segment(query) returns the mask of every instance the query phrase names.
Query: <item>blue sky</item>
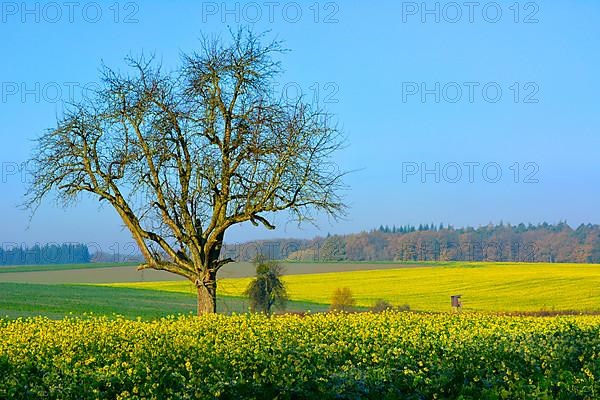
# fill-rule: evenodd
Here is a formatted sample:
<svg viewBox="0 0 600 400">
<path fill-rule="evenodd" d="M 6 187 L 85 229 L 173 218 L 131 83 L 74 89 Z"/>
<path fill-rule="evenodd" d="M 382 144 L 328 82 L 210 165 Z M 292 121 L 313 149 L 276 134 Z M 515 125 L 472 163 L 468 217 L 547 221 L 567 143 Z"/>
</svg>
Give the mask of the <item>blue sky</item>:
<svg viewBox="0 0 600 400">
<path fill-rule="evenodd" d="M 321 103 L 336 114 L 348 138 L 348 146 L 336 159 L 345 170 L 357 170 L 346 178 L 349 190 L 344 193 L 350 207 L 347 219 L 337 223 L 323 218 L 319 228 L 286 224 L 287 215 L 277 217 L 278 230 L 272 231 L 246 226 L 232 230 L 225 239 L 230 242 L 277 237 L 311 237 L 317 234 L 353 232 L 386 224 L 416 224 L 428 222 L 476 226 L 494 222 L 539 222 L 600 223 L 600 119 L 598 95 L 600 91 L 600 3 L 596 1 L 550 2 L 482 2 L 470 9 L 461 2 L 380 2 L 376 5 L 356 1 L 314 2 L 189 2 L 78 2 L 74 3 L 2 2 L 0 13 L 0 78 L 0 213 L 0 242 L 26 242 L 73 241 L 123 246 L 131 240 L 113 211 L 86 200 L 64 211 L 48 200 L 29 224 L 28 214 L 14 207 L 21 201 L 27 174 L 16 173 L 14 168 L 29 157 L 34 137 L 53 125 L 61 110 L 60 101 L 97 80 L 101 61 L 114 68 L 123 68 L 123 56 L 154 52 L 166 68 L 177 67 L 181 53 L 197 49 L 200 34 L 227 34 L 228 28 L 243 24 L 283 40 L 291 52 L 281 58 L 286 71 L 279 81 L 291 97 L 298 88 L 310 99 L 317 94 Z"/>
</svg>

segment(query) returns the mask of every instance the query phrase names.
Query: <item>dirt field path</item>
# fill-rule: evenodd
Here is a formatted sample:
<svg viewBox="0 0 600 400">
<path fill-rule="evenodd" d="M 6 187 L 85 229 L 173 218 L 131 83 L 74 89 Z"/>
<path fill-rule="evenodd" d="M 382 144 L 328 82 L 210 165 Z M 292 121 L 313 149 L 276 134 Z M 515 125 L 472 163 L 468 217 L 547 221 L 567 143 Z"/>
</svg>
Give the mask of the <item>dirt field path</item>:
<svg viewBox="0 0 600 400">
<path fill-rule="evenodd" d="M 51 271 L 21 272 L 0 273 L 0 282 L 54 283 L 102 283 L 125 282 L 164 281 L 184 279 L 167 272 L 151 270 L 137 271 L 135 267 L 129 266 L 118 266 L 116 267 Z M 419 267 L 423 267 L 427 265 L 399 263 L 343 263 L 284 263 L 286 274 L 306 274 L 347 271 Z M 219 271 L 219 278 L 237 278 L 253 276 L 255 272 L 252 264 L 245 262 L 227 264 Z"/>
</svg>

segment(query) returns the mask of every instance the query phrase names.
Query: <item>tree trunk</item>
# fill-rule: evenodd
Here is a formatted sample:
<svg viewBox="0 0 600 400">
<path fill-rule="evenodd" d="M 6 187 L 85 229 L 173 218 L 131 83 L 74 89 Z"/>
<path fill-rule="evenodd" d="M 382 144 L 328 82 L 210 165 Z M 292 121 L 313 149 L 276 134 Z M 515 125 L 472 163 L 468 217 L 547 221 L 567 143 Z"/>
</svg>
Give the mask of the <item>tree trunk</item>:
<svg viewBox="0 0 600 400">
<path fill-rule="evenodd" d="M 198 279 L 196 282 L 197 292 L 197 312 L 199 316 L 203 314 L 212 313 L 216 313 L 216 272 L 209 272 L 206 277 L 202 280 Z"/>
</svg>

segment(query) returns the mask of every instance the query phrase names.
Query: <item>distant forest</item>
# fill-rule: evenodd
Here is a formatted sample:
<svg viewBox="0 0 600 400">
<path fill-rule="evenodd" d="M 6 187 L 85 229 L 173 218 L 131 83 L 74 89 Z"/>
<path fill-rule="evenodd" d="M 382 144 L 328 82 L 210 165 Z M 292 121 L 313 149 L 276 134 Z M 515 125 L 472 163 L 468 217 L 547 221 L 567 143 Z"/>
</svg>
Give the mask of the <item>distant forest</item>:
<svg viewBox="0 0 600 400">
<path fill-rule="evenodd" d="M 5 243 L 0 250 L 0 265 L 29 265 L 52 264 L 74 264 L 89 263 L 91 259 L 88 247 L 83 244 L 47 244 L 42 246 L 36 245 L 29 247 L 12 245 L 8 247 Z"/>
<path fill-rule="evenodd" d="M 600 263 L 600 225 L 583 224 L 573 230 L 567 223 L 552 224 L 545 223 L 536 225 L 516 225 L 504 224 L 483 226 L 478 228 L 455 228 L 451 226 L 428 224 L 416 226 L 382 226 L 371 231 L 345 235 L 330 235 L 309 240 L 300 240 L 288 239 L 257 241 L 236 245 L 225 245 L 224 250 L 225 255 L 241 261 L 251 261 L 258 252 L 274 259 L 281 259 L 309 261 L 483 261 Z"/>
<path fill-rule="evenodd" d="M 309 239 L 283 239 L 254 241 L 241 244 L 225 244 L 222 257 L 230 257 L 238 261 L 252 261 L 258 253 L 273 259 L 307 261 L 476 261 L 545 262 L 600 263 L 600 225 L 584 224 L 574 229 L 566 223 L 550 224 L 544 223 L 539 225 L 511 224 L 488 225 L 477 228 L 455 228 L 451 226 L 428 224 L 416 226 L 393 226 L 383 225 L 374 230 L 345 235 L 331 235 Z M 0 250 L 0 265 L 70 264 L 96 262 L 106 262 L 143 261 L 142 257 L 136 254 L 122 255 L 99 253 L 91 254 L 86 244 L 48 244 L 30 247 L 18 246 L 3 246 Z"/>
</svg>

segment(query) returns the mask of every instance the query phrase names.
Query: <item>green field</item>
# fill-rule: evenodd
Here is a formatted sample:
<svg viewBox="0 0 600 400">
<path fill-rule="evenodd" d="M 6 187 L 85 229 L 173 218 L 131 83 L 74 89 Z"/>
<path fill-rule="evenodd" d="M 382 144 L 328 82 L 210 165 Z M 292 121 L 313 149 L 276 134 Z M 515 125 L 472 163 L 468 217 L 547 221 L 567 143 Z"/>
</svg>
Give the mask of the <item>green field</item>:
<svg viewBox="0 0 600 400">
<path fill-rule="evenodd" d="M 127 288 L 119 288 L 85 285 L 54 284 L 0 283 L 0 318 L 5 317 L 12 318 L 42 315 L 51 318 L 61 318 L 67 315 L 81 316 L 85 314 L 106 315 L 119 315 L 129 318 L 140 317 L 144 319 L 150 319 L 180 314 L 196 313 L 196 297 L 181 293 Z M 246 298 L 235 296 L 219 296 L 217 303 L 218 313 L 240 313 L 248 311 L 249 305 Z M 290 301 L 287 306 L 287 310 L 293 312 L 310 311 L 327 311 L 327 305 L 313 303 L 302 301 Z"/>
<path fill-rule="evenodd" d="M 138 289 L 94 287 L 78 285 L 55 285 L 16 283 L 0 283 L 0 316 L 14 317 L 43 315 L 52 318 L 60 318 L 66 315 L 81 315 L 85 313 L 90 313 L 101 315 L 119 314 L 131 318 L 137 317 L 154 318 L 172 314 L 186 314 L 195 310 L 195 299 L 182 294 L 150 291 L 142 291 Z"/>
</svg>

